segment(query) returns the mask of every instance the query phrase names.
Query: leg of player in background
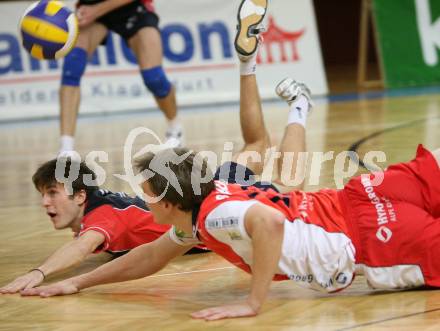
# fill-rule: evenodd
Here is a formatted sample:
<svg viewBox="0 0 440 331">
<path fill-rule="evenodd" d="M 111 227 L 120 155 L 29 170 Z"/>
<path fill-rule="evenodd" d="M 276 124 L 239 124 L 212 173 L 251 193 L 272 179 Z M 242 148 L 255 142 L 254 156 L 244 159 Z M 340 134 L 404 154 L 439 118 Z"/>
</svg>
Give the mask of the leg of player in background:
<svg viewBox="0 0 440 331">
<path fill-rule="evenodd" d="M 238 13 L 238 28 L 234 45 L 240 60 L 240 120 L 245 146 L 233 159 L 238 163 L 243 163 L 247 161 L 246 165 L 257 175 L 262 174 L 267 149 L 270 147 L 270 139 L 264 123 L 255 75 L 256 65 L 256 56 L 259 44 L 262 40 L 259 34 L 264 28 L 263 20 L 267 10 L 267 2 L 263 0 L 257 2 L 244 0 L 240 5 Z M 290 190 L 294 187 L 285 187 L 282 175 L 284 171 L 283 164 L 288 154 L 293 154 L 289 175 L 301 174 L 305 172 L 305 162 L 298 157 L 301 152 L 305 152 L 305 128 L 307 116 L 311 105 L 310 92 L 306 86 L 289 79 L 284 79 L 277 87 L 276 91 L 278 95 L 289 103 L 290 109 L 287 126 L 280 147 L 281 158 L 278 163 L 278 176 L 275 180 L 282 190 Z M 237 162 L 244 152 L 255 151 L 260 155 L 260 162 L 248 162 L 251 160 L 240 160 L 243 162 Z M 298 187 L 303 188 L 303 181 Z"/>
<path fill-rule="evenodd" d="M 290 108 L 288 116 L 288 122 L 279 149 L 281 155 L 278 161 L 278 176 L 274 181 L 281 191 L 289 191 L 293 189 L 303 189 L 305 180 L 301 180 L 305 176 L 307 156 L 306 151 L 306 144 L 305 133 L 307 117 L 312 105 L 310 90 L 303 84 L 297 82 L 290 78 L 286 78 L 277 85 L 276 89 L 276 93 L 283 99 L 288 102 Z M 301 179 L 299 183 L 294 186 L 286 185 L 285 177 L 289 180 Z"/>
<path fill-rule="evenodd" d="M 234 156 L 233 160 L 238 163 L 243 163 L 247 161 L 246 166 L 252 170 L 256 175 L 260 175 L 263 171 L 265 156 L 266 152 L 271 145 L 269 135 L 265 127 L 255 73 L 256 69 L 256 51 L 253 56 L 244 57 L 239 55 L 240 61 L 240 120 L 243 138 L 245 143 L 244 148 Z M 283 168 L 283 162 L 290 159 L 286 156 L 290 153 L 293 157 L 285 165 L 289 172 L 288 179 L 294 179 L 296 175 L 302 177 L 306 169 L 306 162 L 305 153 L 301 158 L 301 153 L 306 152 L 305 139 L 305 129 L 307 117 L 311 107 L 311 98 L 309 89 L 303 84 L 297 82 L 289 78 L 284 80 L 277 86 L 276 91 L 279 96 L 288 102 L 290 109 L 288 117 L 288 123 L 282 140 L 279 149 L 281 156 L 278 162 L 278 176 L 273 180 L 282 191 L 289 191 L 294 188 L 301 189 L 303 188 L 304 181 L 295 186 L 287 186 L 281 176 L 285 171 Z M 244 159 L 240 156 L 250 151 L 256 151 L 260 157 L 260 162 L 253 162 L 249 159 Z"/>
<path fill-rule="evenodd" d="M 242 134 L 244 142 L 244 147 L 233 158 L 234 162 L 242 163 L 246 162 L 246 166 L 253 171 L 255 175 L 259 175 L 263 172 L 264 159 L 266 151 L 270 146 L 270 137 L 265 126 L 255 72 L 256 68 L 256 57 L 257 51 L 254 55 L 250 58 L 240 60 L 240 122 Z M 248 159 L 243 159 L 244 155 L 249 152 L 256 152 L 260 160 L 250 158 Z"/>
<path fill-rule="evenodd" d="M 183 132 L 181 124 L 178 122 L 175 89 L 168 80 L 162 68 L 162 64 L 163 54 L 161 37 L 159 32 L 156 28 L 150 27 L 144 27 L 138 31 L 135 35 L 128 40 L 128 44 L 135 54 L 146 86 L 151 91 L 155 98 L 157 104 L 164 114 L 168 122 L 168 126 L 166 138 L 176 140 L 172 145 L 183 145 Z"/>
<path fill-rule="evenodd" d="M 248 1 L 243 1 L 239 6 L 237 32 L 234 44 L 240 63 L 240 120 L 241 130 L 244 142 L 244 147 L 233 157 L 233 161 L 245 165 L 257 175 L 260 175 L 263 171 L 266 152 L 271 147 L 270 137 L 265 125 L 262 111 L 261 102 L 256 79 L 256 69 L 257 65 L 256 61 L 259 45 L 262 41 L 259 34 L 264 28 L 263 20 L 267 10 L 267 1 L 262 1 L 256 6 Z"/>
<path fill-rule="evenodd" d="M 74 49 L 68 54 L 64 60 L 61 86 L 59 91 L 60 107 L 60 126 L 61 140 L 60 153 L 74 150 L 74 138 L 77 118 L 80 102 L 80 81 L 85 69 L 88 57 L 92 55 L 95 50 L 105 37 L 108 31 L 102 24 L 96 23 L 91 24 L 91 25 L 81 29 Z"/>
</svg>

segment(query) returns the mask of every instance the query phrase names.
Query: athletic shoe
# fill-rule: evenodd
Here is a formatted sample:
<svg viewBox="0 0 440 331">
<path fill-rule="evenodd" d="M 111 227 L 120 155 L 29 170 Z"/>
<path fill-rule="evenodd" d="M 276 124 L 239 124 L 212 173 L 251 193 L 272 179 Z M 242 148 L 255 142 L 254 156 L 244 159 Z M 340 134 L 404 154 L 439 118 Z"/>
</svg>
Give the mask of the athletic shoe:
<svg viewBox="0 0 440 331">
<path fill-rule="evenodd" d="M 284 100 L 290 105 L 296 100 L 298 96 L 303 95 L 306 97 L 309 103 L 309 112 L 314 105 L 311 96 L 310 90 L 304 83 L 300 83 L 296 81 L 291 78 L 285 78 L 277 85 L 275 90 L 277 95 Z"/>
<path fill-rule="evenodd" d="M 268 0 L 242 0 L 238 11 L 237 18 L 238 22 L 237 27 L 237 32 L 234 43 L 235 48 L 240 58 L 244 60 L 253 56 L 258 49 L 259 41 L 259 34 L 265 30 L 263 23 L 262 23 L 267 11 Z"/>
</svg>

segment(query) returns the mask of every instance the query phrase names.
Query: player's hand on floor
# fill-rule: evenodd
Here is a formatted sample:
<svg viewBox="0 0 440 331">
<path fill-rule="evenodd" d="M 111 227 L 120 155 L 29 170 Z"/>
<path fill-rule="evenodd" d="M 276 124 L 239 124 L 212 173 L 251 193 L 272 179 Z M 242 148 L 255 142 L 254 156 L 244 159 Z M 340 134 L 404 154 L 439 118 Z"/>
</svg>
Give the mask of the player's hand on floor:
<svg viewBox="0 0 440 331">
<path fill-rule="evenodd" d="M 258 313 L 247 303 L 241 303 L 243 304 L 228 305 L 210 308 L 199 311 L 191 314 L 191 317 L 197 319 L 203 319 L 208 321 L 222 319 L 226 318 L 247 317 L 254 316 Z"/>
<path fill-rule="evenodd" d="M 1 288 L 0 289 L 0 294 L 13 294 L 25 289 L 29 289 L 39 285 L 43 282 L 44 278 L 41 272 L 35 270 L 26 274 L 15 279 L 15 280 Z"/>
<path fill-rule="evenodd" d="M 34 288 L 26 289 L 20 292 L 22 296 L 33 296 L 48 297 L 60 295 L 66 295 L 73 294 L 79 292 L 79 290 L 70 280 L 63 281 L 46 286 L 38 287 Z"/>
</svg>

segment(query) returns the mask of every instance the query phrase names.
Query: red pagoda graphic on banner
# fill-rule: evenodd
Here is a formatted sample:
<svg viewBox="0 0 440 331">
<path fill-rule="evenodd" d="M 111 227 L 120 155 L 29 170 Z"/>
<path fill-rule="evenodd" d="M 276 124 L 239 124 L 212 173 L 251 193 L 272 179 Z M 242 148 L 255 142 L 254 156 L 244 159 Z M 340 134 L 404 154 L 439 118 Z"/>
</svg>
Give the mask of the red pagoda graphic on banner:
<svg viewBox="0 0 440 331">
<path fill-rule="evenodd" d="M 257 58 L 258 63 L 290 62 L 295 62 L 300 60 L 300 58 L 297 47 L 297 43 L 299 39 L 303 36 L 305 29 L 299 31 L 293 32 L 288 32 L 284 30 L 277 26 L 274 20 L 273 16 L 269 16 L 267 31 L 263 33 L 264 41 Z M 279 52 L 279 59 L 277 58 L 275 62 L 274 60 L 273 50 L 276 48 L 273 46 L 278 46 Z M 264 50 L 265 57 L 264 61 L 261 55 L 261 50 Z M 290 57 L 288 54 L 289 46 L 291 51 Z"/>
</svg>

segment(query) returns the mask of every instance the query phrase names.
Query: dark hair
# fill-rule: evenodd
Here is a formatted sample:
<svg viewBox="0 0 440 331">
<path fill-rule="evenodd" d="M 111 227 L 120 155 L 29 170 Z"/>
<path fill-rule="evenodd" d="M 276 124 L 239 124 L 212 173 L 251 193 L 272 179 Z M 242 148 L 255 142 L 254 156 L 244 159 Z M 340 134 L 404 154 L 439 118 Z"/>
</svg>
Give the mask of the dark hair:
<svg viewBox="0 0 440 331">
<path fill-rule="evenodd" d="M 59 158 L 53 159 L 41 165 L 34 174 L 32 178 L 34 185 L 38 191 L 60 183 L 64 184 L 56 179 L 56 174 L 57 162 L 62 162 L 61 165 L 65 165 L 64 170 L 63 177 L 68 178 L 72 167 L 78 169 L 78 176 L 71 182 L 72 186 L 73 195 L 85 189 L 87 196 L 88 196 L 100 188 L 95 184 L 96 174 L 87 166 L 85 162 L 80 162 L 72 160 L 69 156 L 66 158 Z M 90 175 L 92 181 L 92 185 L 85 183 L 85 175 Z"/>
<path fill-rule="evenodd" d="M 150 172 L 146 179 L 148 182 L 152 191 L 155 195 L 160 196 L 166 190 L 163 198 L 174 205 L 178 205 L 181 210 L 188 211 L 201 204 L 208 195 L 215 187 L 212 174 L 206 160 L 194 152 L 186 148 L 175 148 L 171 149 L 166 149 L 156 153 L 147 153 L 147 155 L 135 161 L 137 169 L 141 172 L 145 171 Z M 172 183 L 176 178 L 181 190 L 181 195 L 177 190 Z M 207 183 L 201 183 L 200 178 L 208 178 Z M 158 173 L 158 166 L 162 167 L 161 174 Z M 194 189 L 198 190 L 195 193 Z"/>
</svg>

